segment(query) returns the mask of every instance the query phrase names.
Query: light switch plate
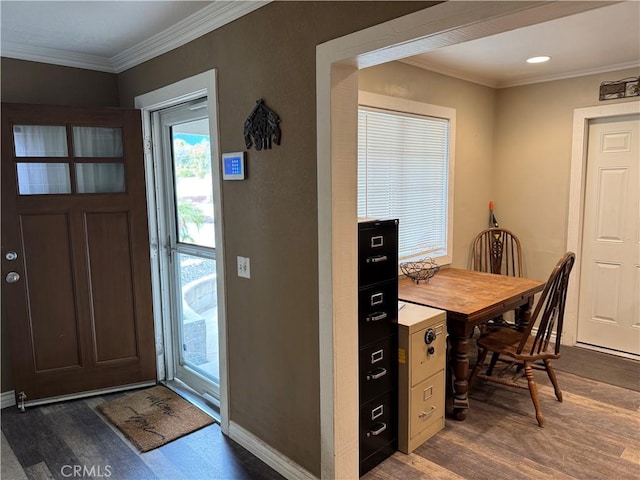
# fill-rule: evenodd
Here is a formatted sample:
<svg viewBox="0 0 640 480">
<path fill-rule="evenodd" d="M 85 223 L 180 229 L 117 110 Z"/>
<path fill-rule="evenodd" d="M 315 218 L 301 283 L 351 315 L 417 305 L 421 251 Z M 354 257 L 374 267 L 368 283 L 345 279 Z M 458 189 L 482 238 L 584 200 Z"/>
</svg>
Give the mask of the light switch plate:
<svg viewBox="0 0 640 480">
<path fill-rule="evenodd" d="M 244 278 L 250 278 L 250 259 L 247 257 L 237 256 L 237 276 Z"/>
</svg>

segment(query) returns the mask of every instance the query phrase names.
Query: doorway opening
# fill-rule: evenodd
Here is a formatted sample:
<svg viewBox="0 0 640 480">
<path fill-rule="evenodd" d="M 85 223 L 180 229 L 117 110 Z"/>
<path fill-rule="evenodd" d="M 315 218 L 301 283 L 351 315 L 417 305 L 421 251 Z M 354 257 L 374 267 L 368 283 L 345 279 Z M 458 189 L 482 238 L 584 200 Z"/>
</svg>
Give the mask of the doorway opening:
<svg viewBox="0 0 640 480">
<path fill-rule="evenodd" d="M 318 243 L 320 351 L 320 364 L 326 367 L 320 380 L 321 428 L 322 445 L 321 460 L 322 478 L 358 477 L 358 385 L 353 380 L 357 375 L 357 351 L 350 347 L 357 342 L 357 330 L 349 320 L 357 315 L 357 288 L 347 288 L 357 285 L 356 238 L 357 169 L 353 159 L 357 157 L 357 118 L 358 70 L 446 46 L 595 8 L 598 4 L 591 2 L 548 2 L 532 5 L 522 5 L 518 2 L 446 2 L 318 45 L 316 57 L 316 92 L 318 199 Z"/>
<path fill-rule="evenodd" d="M 142 112 L 149 217 L 158 380 L 166 383 L 195 403 L 205 408 L 219 420 L 224 433 L 228 432 L 227 401 L 226 323 L 223 234 L 216 92 L 216 71 L 211 70 L 137 97 L 134 102 Z"/>
<path fill-rule="evenodd" d="M 156 111 L 152 115 L 152 131 L 154 135 L 155 177 L 156 182 L 160 275 L 163 309 L 163 321 L 168 332 L 167 379 L 181 382 L 216 404 L 219 394 L 218 325 L 215 226 L 210 133 L 206 97 Z"/>
<path fill-rule="evenodd" d="M 587 212 L 586 195 L 588 172 L 588 141 L 592 124 L 606 120 L 611 121 L 623 119 L 627 116 L 640 114 L 640 102 L 628 102 L 608 105 L 580 108 L 574 111 L 571 175 L 567 229 L 567 250 L 583 252 L 585 245 L 584 239 L 586 215 L 594 214 Z M 567 306 L 567 322 L 565 326 L 565 339 L 570 344 L 629 358 L 638 358 L 636 353 L 628 353 L 629 348 L 618 343 L 605 345 L 604 338 L 590 339 L 584 334 L 584 323 L 592 323 L 590 312 L 583 320 L 586 310 L 590 310 L 593 305 L 585 304 L 585 285 L 590 282 L 582 282 L 584 265 L 579 261 L 570 284 Z M 631 307 L 627 307 L 628 313 L 626 322 L 633 323 L 633 318 L 637 319 L 637 298 L 626 294 L 627 304 L 634 299 L 636 312 L 631 313 Z M 596 323 L 611 327 L 612 332 L 618 328 L 616 322 L 606 319 L 595 319 Z M 627 340 L 636 342 L 631 350 L 637 351 L 637 335 L 630 331 Z M 626 280 L 623 286 L 633 289 L 634 280 Z M 615 246 L 624 246 L 624 242 L 614 241 Z M 598 308 L 602 309 L 606 305 L 599 301 Z M 636 330 L 638 325 L 633 325 L 629 327 Z M 605 242 L 611 244 L 611 239 Z M 610 282 L 613 286 L 616 282 Z M 617 315 L 605 315 L 612 317 Z"/>
</svg>

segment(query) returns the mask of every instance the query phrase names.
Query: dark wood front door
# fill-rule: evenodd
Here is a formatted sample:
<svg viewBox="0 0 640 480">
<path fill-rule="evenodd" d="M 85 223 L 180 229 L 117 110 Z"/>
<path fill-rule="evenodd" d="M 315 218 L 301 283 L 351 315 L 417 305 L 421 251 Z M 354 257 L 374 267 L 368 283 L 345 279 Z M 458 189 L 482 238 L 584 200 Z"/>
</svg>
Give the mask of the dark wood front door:
<svg viewBox="0 0 640 480">
<path fill-rule="evenodd" d="M 142 136 L 139 111 L 111 108 L 92 109 L 2 103 L 2 294 L 10 347 L 14 389 L 17 396 L 24 392 L 27 404 L 44 399 L 155 381 L 156 371 Z"/>
</svg>

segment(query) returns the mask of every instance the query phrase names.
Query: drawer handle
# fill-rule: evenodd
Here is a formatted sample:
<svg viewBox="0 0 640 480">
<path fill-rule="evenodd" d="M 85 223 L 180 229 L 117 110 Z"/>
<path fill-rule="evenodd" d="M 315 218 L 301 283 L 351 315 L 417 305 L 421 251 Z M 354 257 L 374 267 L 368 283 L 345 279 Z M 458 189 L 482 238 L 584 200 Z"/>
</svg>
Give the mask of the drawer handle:
<svg viewBox="0 0 640 480">
<path fill-rule="evenodd" d="M 374 294 L 370 297 L 371 306 L 379 305 L 384 303 L 384 295 L 383 291 L 378 293 Z"/>
<path fill-rule="evenodd" d="M 373 248 L 380 247 L 384 245 L 384 237 L 382 236 L 373 236 L 375 237 L 371 237 L 371 248 Z"/>
<path fill-rule="evenodd" d="M 376 427 L 378 427 L 374 430 L 371 430 L 366 433 L 367 437 L 376 436 L 380 435 L 382 433 L 387 429 L 387 425 L 386 424 L 381 422 L 382 423 L 376 424 L 375 428 Z"/>
<path fill-rule="evenodd" d="M 377 255 L 379 256 L 368 257 L 366 260 L 367 263 L 379 263 L 384 262 L 388 260 L 388 257 L 385 255 Z"/>
<path fill-rule="evenodd" d="M 429 412 L 422 412 L 417 416 L 420 418 L 425 418 L 430 416 L 435 412 L 436 408 L 435 406 L 432 406 Z"/>
<path fill-rule="evenodd" d="M 384 359 L 384 349 L 381 349 L 372 353 L 371 354 L 371 364 L 373 364 Z"/>
<path fill-rule="evenodd" d="M 388 314 L 385 312 L 378 312 L 366 317 L 366 322 L 373 322 L 382 320 L 387 318 Z"/>
<path fill-rule="evenodd" d="M 386 375 L 388 371 L 384 368 L 379 368 L 377 369 L 372 371 L 367 374 L 366 378 L 368 381 L 371 380 L 375 380 L 380 378 Z"/>
</svg>

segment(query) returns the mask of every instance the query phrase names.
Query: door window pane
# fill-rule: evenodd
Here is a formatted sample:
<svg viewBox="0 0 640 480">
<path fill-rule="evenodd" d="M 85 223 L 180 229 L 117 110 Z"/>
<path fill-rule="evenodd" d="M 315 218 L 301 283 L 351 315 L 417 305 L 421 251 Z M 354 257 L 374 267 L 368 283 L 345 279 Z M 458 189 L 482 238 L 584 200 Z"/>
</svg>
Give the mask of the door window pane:
<svg viewBox="0 0 640 480">
<path fill-rule="evenodd" d="M 208 133 L 208 118 L 172 126 L 173 159 L 175 176 L 175 191 L 177 207 L 177 218 L 178 238 L 179 242 L 215 248 L 214 229 L 213 188 L 211 172 L 210 139 Z"/>
<path fill-rule="evenodd" d="M 17 170 L 19 194 L 24 195 L 49 194 L 66 194 L 71 193 L 71 188 L 69 170 L 69 165 L 66 163 L 17 163 Z"/>
<path fill-rule="evenodd" d="M 78 193 L 118 193 L 125 192 L 125 170 L 123 164 L 111 163 L 76 163 L 77 189 Z"/>
<path fill-rule="evenodd" d="M 13 130 L 15 150 L 16 157 L 66 157 L 68 154 L 66 132 L 65 126 L 40 125 L 14 125 Z"/>
<path fill-rule="evenodd" d="M 181 293 L 181 316 L 179 324 L 182 342 L 181 357 L 181 363 L 195 370 L 202 375 L 216 381 L 219 379 L 218 348 L 217 303 L 217 290 L 215 260 L 200 257 L 192 255 L 177 253 L 179 273 L 178 275 Z"/>
<path fill-rule="evenodd" d="M 95 127 L 73 126 L 73 132 L 74 154 L 77 157 L 123 157 L 122 133 L 120 128 L 108 127 Z"/>
</svg>

